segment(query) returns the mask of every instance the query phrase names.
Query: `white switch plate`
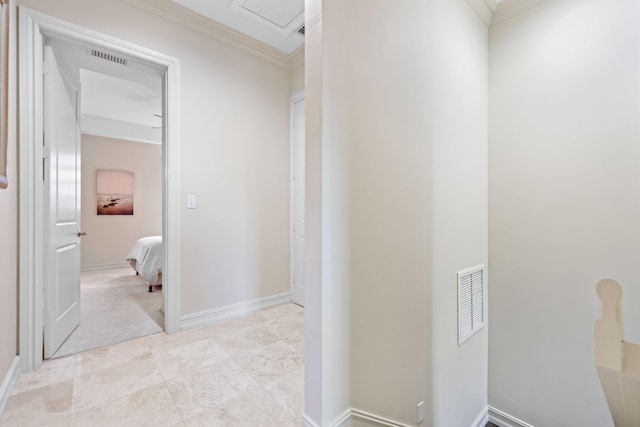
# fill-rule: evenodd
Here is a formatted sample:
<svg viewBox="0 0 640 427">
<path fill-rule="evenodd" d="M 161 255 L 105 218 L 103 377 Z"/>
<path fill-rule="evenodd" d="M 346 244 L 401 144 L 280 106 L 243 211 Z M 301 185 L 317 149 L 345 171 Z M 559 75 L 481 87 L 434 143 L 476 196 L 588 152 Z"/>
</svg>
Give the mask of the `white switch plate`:
<svg viewBox="0 0 640 427">
<path fill-rule="evenodd" d="M 189 195 L 187 198 L 187 208 L 190 209 L 195 209 L 196 207 L 196 196 L 194 195 Z"/>
<path fill-rule="evenodd" d="M 424 420 L 424 400 L 417 405 L 417 424 L 421 424 Z"/>
</svg>

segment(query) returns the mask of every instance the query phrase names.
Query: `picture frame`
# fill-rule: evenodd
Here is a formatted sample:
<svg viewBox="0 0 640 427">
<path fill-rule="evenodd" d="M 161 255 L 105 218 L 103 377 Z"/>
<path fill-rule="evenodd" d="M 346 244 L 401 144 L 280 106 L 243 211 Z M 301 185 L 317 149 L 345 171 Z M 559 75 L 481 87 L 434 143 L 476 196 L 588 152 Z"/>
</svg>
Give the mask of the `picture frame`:
<svg viewBox="0 0 640 427">
<path fill-rule="evenodd" d="M 9 87 L 8 83 L 9 73 L 9 22 L 9 17 L 10 13 L 9 6 L 9 0 L 0 0 L 0 189 L 6 189 L 8 185 L 7 172 L 8 121 L 8 91 Z"/>
</svg>

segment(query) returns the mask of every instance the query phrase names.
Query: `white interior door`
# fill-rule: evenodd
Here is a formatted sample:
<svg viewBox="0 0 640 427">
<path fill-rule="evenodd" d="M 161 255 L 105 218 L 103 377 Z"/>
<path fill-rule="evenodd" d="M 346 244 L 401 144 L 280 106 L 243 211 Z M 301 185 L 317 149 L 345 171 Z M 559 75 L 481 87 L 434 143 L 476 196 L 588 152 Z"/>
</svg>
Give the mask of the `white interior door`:
<svg viewBox="0 0 640 427">
<path fill-rule="evenodd" d="M 293 107 L 293 127 L 292 131 L 293 135 L 292 142 L 293 171 L 292 176 L 293 181 L 292 198 L 292 207 L 293 223 L 292 230 L 293 236 L 292 240 L 293 246 L 293 281 L 294 303 L 305 306 L 305 251 L 306 247 L 305 230 L 305 102 L 302 100 L 295 103 Z"/>
<path fill-rule="evenodd" d="M 62 62 L 58 61 L 51 46 L 45 46 L 44 103 L 45 164 L 44 181 L 45 212 L 44 263 L 44 346 L 45 358 L 50 358 L 79 324 L 81 315 L 80 306 L 80 135 L 79 117 L 80 87 L 78 76 L 66 68 Z"/>
</svg>

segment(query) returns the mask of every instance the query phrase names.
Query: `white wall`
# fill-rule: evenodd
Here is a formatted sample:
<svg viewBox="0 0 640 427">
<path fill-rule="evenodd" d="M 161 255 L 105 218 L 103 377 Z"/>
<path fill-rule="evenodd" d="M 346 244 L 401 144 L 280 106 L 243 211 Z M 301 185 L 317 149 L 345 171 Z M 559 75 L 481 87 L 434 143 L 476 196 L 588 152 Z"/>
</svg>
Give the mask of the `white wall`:
<svg viewBox="0 0 640 427">
<path fill-rule="evenodd" d="M 303 61 L 302 63 L 296 66 L 291 69 L 291 76 L 290 93 L 293 94 L 305 89 L 305 65 Z"/>
<path fill-rule="evenodd" d="M 433 337 L 434 427 L 471 426 L 473 422 L 487 407 L 488 327 L 483 329 L 459 347 L 457 339 L 457 272 L 481 264 L 487 264 L 488 248 L 487 166 L 488 146 L 488 29 L 466 0 L 442 0 L 434 3 L 429 14 L 435 17 L 429 26 L 432 54 L 429 92 L 423 94 L 429 101 L 429 140 L 432 145 L 433 192 L 432 197 L 433 220 L 432 225 Z"/>
<path fill-rule="evenodd" d="M 308 287 L 315 298 L 308 298 L 307 325 L 318 327 L 320 334 L 306 342 L 322 348 L 322 355 L 306 350 L 314 365 L 306 377 L 322 381 L 322 391 L 307 385 L 307 414 L 323 427 L 349 406 L 409 425 L 416 425 L 417 403 L 425 401 L 427 426 L 469 426 L 486 407 L 487 331 L 483 331 L 461 348 L 457 348 L 456 315 L 456 271 L 487 261 L 486 163 L 488 102 L 487 97 L 487 29 L 465 0 L 342 1 L 320 0 L 306 4 L 313 11 L 307 14 L 306 84 L 307 114 L 307 212 L 321 205 L 321 215 L 309 216 L 307 239 L 313 259 L 323 267 L 308 271 Z M 465 405 L 455 404 L 462 397 Z"/>
<path fill-rule="evenodd" d="M 162 234 L 162 145 L 142 143 L 82 134 L 82 229 L 88 233 L 82 240 L 82 268 L 87 269 L 124 263 L 127 255 L 137 240 L 142 237 Z M 109 215 L 96 215 L 96 170 L 114 170 L 134 172 L 134 215 L 115 216 Z"/>
<path fill-rule="evenodd" d="M 157 51 L 178 58 L 180 62 L 180 145 L 182 202 L 181 224 L 182 278 L 182 315 L 195 313 L 252 299 L 289 291 L 289 112 L 290 70 L 170 21 L 143 11 L 123 1 L 71 0 L 52 2 L 45 0 L 20 0 L 21 4 L 48 14 Z M 186 195 L 196 195 L 198 209 L 186 210 Z"/>
<path fill-rule="evenodd" d="M 18 243 L 17 239 L 18 221 L 18 199 L 16 130 L 17 126 L 16 103 L 17 85 L 16 62 L 17 44 L 11 44 L 10 48 L 9 75 L 9 117 L 7 122 L 9 143 L 7 152 L 8 188 L 0 191 L 0 335 L 0 383 L 3 381 L 17 353 L 17 301 Z M 10 2 L 11 20 L 10 30 L 12 34 L 16 35 L 16 15 L 15 2 Z"/>
<path fill-rule="evenodd" d="M 613 426 L 593 363 L 593 321 L 600 316 L 600 305 L 595 293 L 596 281 L 610 277 L 621 282 L 625 292 L 624 303 L 627 339 L 640 343 L 640 220 L 640 25 L 640 3 L 635 0 L 606 1 L 596 0 L 547 0 L 529 11 L 492 28 L 490 38 L 490 133 L 489 215 L 491 274 L 489 404 L 538 427 Z"/>
</svg>

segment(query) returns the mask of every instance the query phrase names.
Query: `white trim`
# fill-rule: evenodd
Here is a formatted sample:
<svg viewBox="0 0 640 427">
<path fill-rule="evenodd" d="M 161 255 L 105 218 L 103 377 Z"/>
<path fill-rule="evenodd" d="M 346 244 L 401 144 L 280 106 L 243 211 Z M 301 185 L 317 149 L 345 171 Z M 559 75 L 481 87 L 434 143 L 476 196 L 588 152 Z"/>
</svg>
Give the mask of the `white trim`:
<svg viewBox="0 0 640 427">
<path fill-rule="evenodd" d="M 302 417 L 301 421 L 302 427 L 319 427 L 319 425 L 314 422 L 308 415 L 304 414 Z"/>
<path fill-rule="evenodd" d="M 489 415 L 489 421 L 501 427 L 534 427 L 533 425 L 519 419 L 495 408 L 491 406 L 488 407 Z"/>
<path fill-rule="evenodd" d="M 114 269 L 131 267 L 127 262 L 123 261 L 123 262 L 112 263 L 98 264 L 82 266 L 82 272 L 87 272 Z"/>
<path fill-rule="evenodd" d="M 348 408 L 328 425 L 331 427 L 350 427 L 354 421 L 364 422 L 373 427 L 412 427 L 409 425 L 405 424 L 382 417 L 371 413 L 353 408 Z M 319 427 L 319 424 L 315 423 L 306 413 L 302 418 L 302 427 Z M 471 427 L 476 427 L 475 425 Z"/>
<path fill-rule="evenodd" d="M 19 328 L 20 338 L 21 370 L 26 372 L 36 369 L 42 364 L 43 291 L 42 244 L 43 229 L 42 206 L 43 202 L 42 175 L 42 138 L 43 132 L 42 107 L 42 45 L 43 35 L 58 35 L 136 58 L 160 69 L 166 70 L 165 79 L 166 108 L 167 114 L 163 114 L 165 131 L 163 185 L 164 198 L 163 213 L 163 233 L 165 237 L 165 269 L 163 273 L 165 306 L 166 310 L 165 329 L 167 333 L 180 332 L 180 257 L 179 188 L 179 63 L 177 59 L 101 33 L 57 19 L 25 7 L 19 6 L 19 97 L 20 101 L 19 120 L 19 179 L 21 189 L 19 203 L 21 218 L 19 231 L 20 251 L 19 281 L 20 309 Z"/>
<path fill-rule="evenodd" d="M 303 65 L 305 61 L 305 45 L 303 44 L 298 48 L 291 53 L 289 57 L 290 63 L 290 68 L 294 68 L 300 65 Z"/>
<path fill-rule="evenodd" d="M 286 292 L 266 297 L 247 301 L 182 316 L 181 319 L 181 326 L 182 330 L 190 329 L 204 326 L 236 318 L 267 308 L 288 303 L 292 303 L 292 296 L 291 292 Z"/>
<path fill-rule="evenodd" d="M 493 0 L 467 0 L 470 5 L 478 15 L 488 28 L 491 24 L 493 14 L 496 9 L 496 2 Z"/>
<path fill-rule="evenodd" d="M 4 411 L 14 389 L 18 381 L 21 374 L 20 364 L 20 360 L 19 356 L 16 356 L 13 361 L 3 381 L 0 385 L 0 421 L 3 417 Z"/>
<path fill-rule="evenodd" d="M 356 420 L 371 423 L 369 424 L 375 426 L 394 427 L 411 427 L 411 426 L 385 418 L 380 416 L 356 409 L 352 408 L 351 411 L 351 420 Z"/>
<path fill-rule="evenodd" d="M 505 0 L 504 2 L 500 3 L 496 9 L 491 22 L 491 27 L 509 19 L 521 14 L 545 1 L 546 0 Z"/>
<path fill-rule="evenodd" d="M 292 62 L 296 57 L 297 49 L 289 54 L 266 44 L 193 11 L 170 0 L 124 0 L 125 2 L 179 24 L 206 36 L 228 43 L 235 47 L 260 57 L 285 68 L 291 68 Z"/>
<path fill-rule="evenodd" d="M 479 414 L 472 424 L 471 427 L 485 427 L 489 419 L 488 407 L 485 407 Z"/>
</svg>

